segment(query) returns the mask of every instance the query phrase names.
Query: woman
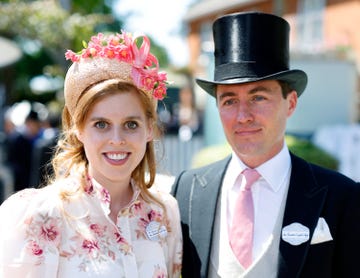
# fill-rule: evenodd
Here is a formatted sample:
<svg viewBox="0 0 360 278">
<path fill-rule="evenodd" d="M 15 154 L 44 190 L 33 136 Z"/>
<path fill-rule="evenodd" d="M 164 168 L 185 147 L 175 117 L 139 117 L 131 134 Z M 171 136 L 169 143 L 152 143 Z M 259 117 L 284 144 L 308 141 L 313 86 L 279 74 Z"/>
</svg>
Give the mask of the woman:
<svg viewBox="0 0 360 278">
<path fill-rule="evenodd" d="M 74 62 L 66 74 L 64 87 L 65 105 L 63 112 L 63 135 L 57 146 L 57 150 L 53 159 L 54 177 L 50 185 L 40 189 L 27 189 L 14 194 L 0 207 L 0 277 L 107 277 L 180 277 L 182 241 L 178 207 L 174 198 L 170 195 L 151 188 L 155 178 L 155 158 L 153 141 L 159 134 L 156 115 L 157 100 L 166 95 L 166 74 L 159 72 L 157 58 L 150 53 L 150 42 L 146 36 L 137 37 L 124 33 L 107 36 L 100 34 L 92 38 L 87 47 L 78 54 L 68 50 L 66 57 Z M 136 45 L 142 39 L 141 46 Z"/>
</svg>

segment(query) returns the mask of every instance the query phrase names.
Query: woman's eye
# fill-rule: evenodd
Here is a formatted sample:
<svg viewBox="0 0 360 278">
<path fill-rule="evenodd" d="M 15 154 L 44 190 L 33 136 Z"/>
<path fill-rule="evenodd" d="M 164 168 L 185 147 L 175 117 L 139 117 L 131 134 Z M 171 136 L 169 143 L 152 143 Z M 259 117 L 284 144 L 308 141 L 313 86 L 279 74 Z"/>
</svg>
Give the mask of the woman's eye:
<svg viewBox="0 0 360 278">
<path fill-rule="evenodd" d="M 95 123 L 95 127 L 100 129 L 104 129 L 109 125 L 107 123 L 103 121 L 100 121 Z"/>
<path fill-rule="evenodd" d="M 137 122 L 131 121 L 126 123 L 126 127 L 129 129 L 136 129 L 138 126 Z"/>
</svg>

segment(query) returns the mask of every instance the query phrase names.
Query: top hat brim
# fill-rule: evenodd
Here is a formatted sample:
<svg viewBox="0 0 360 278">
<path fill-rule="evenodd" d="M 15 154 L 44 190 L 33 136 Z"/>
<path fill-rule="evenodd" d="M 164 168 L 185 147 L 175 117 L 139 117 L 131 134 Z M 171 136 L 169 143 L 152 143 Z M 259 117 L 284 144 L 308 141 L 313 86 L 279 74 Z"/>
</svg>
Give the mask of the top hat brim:
<svg viewBox="0 0 360 278">
<path fill-rule="evenodd" d="M 269 75 L 261 77 L 241 77 L 228 79 L 217 81 L 211 81 L 203 79 L 196 78 L 196 83 L 210 95 L 216 98 L 216 85 L 227 85 L 240 84 L 259 81 L 264 80 L 277 80 L 287 82 L 291 88 L 297 92 L 298 97 L 303 93 L 306 87 L 307 83 L 307 76 L 305 72 L 301 70 L 295 69 L 293 70 L 288 70 Z"/>
</svg>

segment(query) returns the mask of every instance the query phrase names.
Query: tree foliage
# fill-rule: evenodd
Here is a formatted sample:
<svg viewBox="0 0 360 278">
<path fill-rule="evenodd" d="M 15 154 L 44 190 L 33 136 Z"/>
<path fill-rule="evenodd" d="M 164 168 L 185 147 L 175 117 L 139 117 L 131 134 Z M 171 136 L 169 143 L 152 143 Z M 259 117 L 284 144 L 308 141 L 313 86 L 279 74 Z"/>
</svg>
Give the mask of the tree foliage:
<svg viewBox="0 0 360 278">
<path fill-rule="evenodd" d="M 80 48 L 82 40 L 87 39 L 94 33 L 97 26 L 105 22 L 109 23 L 113 21 L 111 16 L 104 14 L 90 14 L 82 15 L 79 13 L 71 13 L 63 8 L 58 2 L 49 0 L 25 2 L 13 0 L 0 5 L 0 32 L 16 40 L 33 40 L 39 42 L 41 46 L 54 60 L 57 63 L 64 66 L 64 61 L 63 54 L 66 49 L 73 48 Z"/>
<path fill-rule="evenodd" d="M 104 0 L 38 0 L 34 1 L 14 0 L 0 0 L 0 35 L 4 36 L 17 41 L 24 51 L 24 56 L 22 60 L 16 64 L 16 71 L 15 92 L 8 93 L 15 101 L 24 98 L 28 99 L 34 97 L 29 87 L 29 81 L 34 76 L 43 74 L 48 75 L 64 75 L 70 63 L 65 60 L 64 54 L 68 48 L 77 51 L 81 49 L 84 41 L 88 41 L 92 35 L 98 32 L 118 32 L 121 28 L 122 24 L 122 20 L 115 18 L 112 13 L 112 0 L 102 1 Z M 159 57 L 160 64 L 167 67 L 168 61 L 168 57 L 164 47 L 157 46 L 152 39 L 152 53 Z"/>
</svg>

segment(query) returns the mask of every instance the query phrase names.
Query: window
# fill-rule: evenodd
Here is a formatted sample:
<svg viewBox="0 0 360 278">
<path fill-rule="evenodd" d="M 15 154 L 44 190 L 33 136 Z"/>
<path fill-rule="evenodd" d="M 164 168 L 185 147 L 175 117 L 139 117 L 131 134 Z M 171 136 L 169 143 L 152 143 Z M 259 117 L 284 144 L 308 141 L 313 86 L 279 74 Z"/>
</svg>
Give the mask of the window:
<svg viewBox="0 0 360 278">
<path fill-rule="evenodd" d="M 303 52 L 309 52 L 313 53 L 321 50 L 323 43 L 323 12 L 325 8 L 326 4 L 326 0 L 300 0 L 298 3 L 297 28 L 296 27 L 297 33 L 297 50 Z"/>
</svg>

